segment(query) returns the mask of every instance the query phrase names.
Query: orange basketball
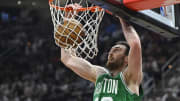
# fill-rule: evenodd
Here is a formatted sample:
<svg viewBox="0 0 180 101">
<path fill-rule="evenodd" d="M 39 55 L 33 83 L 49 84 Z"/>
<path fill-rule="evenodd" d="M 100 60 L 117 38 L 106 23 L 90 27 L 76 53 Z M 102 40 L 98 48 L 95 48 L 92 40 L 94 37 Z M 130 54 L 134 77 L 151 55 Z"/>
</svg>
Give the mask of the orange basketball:
<svg viewBox="0 0 180 101">
<path fill-rule="evenodd" d="M 57 28 L 57 32 L 55 32 L 55 40 L 56 44 L 60 45 L 58 46 L 65 48 L 63 47 L 71 46 L 74 48 L 78 46 L 76 45 L 80 43 L 83 41 L 83 37 L 85 37 L 85 34 L 83 30 L 82 29 L 83 25 L 81 23 L 74 19 L 70 20 L 66 20 L 65 19 L 64 24 L 58 26 Z"/>
</svg>

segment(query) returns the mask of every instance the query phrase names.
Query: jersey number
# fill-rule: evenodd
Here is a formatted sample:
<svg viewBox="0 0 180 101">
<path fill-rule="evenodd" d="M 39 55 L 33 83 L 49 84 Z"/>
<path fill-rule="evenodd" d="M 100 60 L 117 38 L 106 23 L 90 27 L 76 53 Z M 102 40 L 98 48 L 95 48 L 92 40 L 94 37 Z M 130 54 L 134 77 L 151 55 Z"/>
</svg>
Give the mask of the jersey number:
<svg viewBox="0 0 180 101">
<path fill-rule="evenodd" d="M 113 101 L 112 97 L 104 97 L 100 100 L 103 101 Z M 99 97 L 98 99 L 97 97 L 95 101 L 99 101 Z"/>
</svg>

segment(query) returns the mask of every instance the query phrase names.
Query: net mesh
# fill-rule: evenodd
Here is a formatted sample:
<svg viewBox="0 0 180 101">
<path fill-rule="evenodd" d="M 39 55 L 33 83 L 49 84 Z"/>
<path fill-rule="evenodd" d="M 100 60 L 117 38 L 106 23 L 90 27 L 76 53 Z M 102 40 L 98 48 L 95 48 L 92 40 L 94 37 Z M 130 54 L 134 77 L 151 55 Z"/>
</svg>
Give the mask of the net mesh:
<svg viewBox="0 0 180 101">
<path fill-rule="evenodd" d="M 97 42 L 97 36 L 100 23 L 104 15 L 104 10 L 101 8 L 92 4 L 88 3 L 88 1 L 86 0 L 50 0 L 49 2 L 52 19 L 54 26 L 54 36 L 56 45 L 64 48 L 72 53 L 72 49 L 74 53 L 75 51 L 75 55 L 79 57 L 87 59 L 89 58 L 90 59 L 94 58 L 97 54 L 98 53 Z"/>
</svg>

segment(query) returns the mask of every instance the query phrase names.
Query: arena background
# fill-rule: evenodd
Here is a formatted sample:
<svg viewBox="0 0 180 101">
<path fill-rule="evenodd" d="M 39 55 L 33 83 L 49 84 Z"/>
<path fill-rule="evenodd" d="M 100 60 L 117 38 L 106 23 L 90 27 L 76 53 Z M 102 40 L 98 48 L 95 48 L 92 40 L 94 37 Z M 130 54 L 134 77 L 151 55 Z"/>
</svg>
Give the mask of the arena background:
<svg viewBox="0 0 180 101">
<path fill-rule="evenodd" d="M 20 1 L 16 0 L 1 0 L 0 7 L 0 101 L 92 101 L 92 97 L 94 86 L 94 84 L 82 79 L 64 66 L 60 61 L 60 49 L 55 45 L 53 37 L 53 27 L 47 0 L 24 0 Z M 141 38 L 143 55 L 143 67 L 144 77 L 143 84 L 145 96 L 144 97 L 144 101 L 180 101 L 180 58 L 179 54 L 180 50 L 180 38 L 168 39 L 162 37 L 139 26 L 135 26 Z M 107 14 L 106 13 L 100 27 L 98 46 L 99 48 L 99 53 L 97 57 L 91 61 L 93 64 L 97 64 L 103 66 L 105 65 L 109 49 L 117 40 L 124 40 L 120 24 L 115 18 Z"/>
</svg>

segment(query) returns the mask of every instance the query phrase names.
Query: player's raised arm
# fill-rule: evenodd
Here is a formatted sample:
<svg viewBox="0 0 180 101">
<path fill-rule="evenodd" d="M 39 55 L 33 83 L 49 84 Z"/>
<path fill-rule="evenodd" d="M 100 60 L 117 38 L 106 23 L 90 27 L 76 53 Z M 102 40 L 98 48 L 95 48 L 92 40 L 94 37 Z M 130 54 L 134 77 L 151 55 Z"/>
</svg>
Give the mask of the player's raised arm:
<svg viewBox="0 0 180 101">
<path fill-rule="evenodd" d="M 136 84 L 139 86 L 140 82 L 141 84 L 142 78 L 142 74 L 143 76 L 142 69 L 142 57 L 141 44 L 140 39 L 137 33 L 133 27 L 133 26 L 130 25 L 123 20 L 124 19 L 119 18 L 122 25 L 122 27 L 124 34 L 125 38 L 130 46 L 130 49 L 128 57 L 128 67 L 125 72 L 125 75 L 129 82 L 133 82 L 131 83 Z"/>
<path fill-rule="evenodd" d="M 67 67 L 73 71 L 81 77 L 94 83 L 95 83 L 98 76 L 102 74 L 107 73 L 107 72 L 104 68 L 99 66 L 93 65 L 84 59 L 71 55 L 62 48 L 61 49 L 61 60 L 66 66 Z"/>
</svg>

